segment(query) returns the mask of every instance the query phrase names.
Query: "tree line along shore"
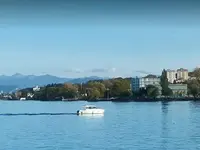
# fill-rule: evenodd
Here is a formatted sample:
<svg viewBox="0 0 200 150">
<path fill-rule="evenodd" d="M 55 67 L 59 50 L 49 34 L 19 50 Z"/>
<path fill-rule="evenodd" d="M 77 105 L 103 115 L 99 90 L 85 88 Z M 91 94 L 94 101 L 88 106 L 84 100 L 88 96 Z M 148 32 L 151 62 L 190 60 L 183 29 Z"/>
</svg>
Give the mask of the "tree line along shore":
<svg viewBox="0 0 200 150">
<path fill-rule="evenodd" d="M 160 78 L 160 85 L 162 89 L 160 94 L 157 86 L 151 85 L 146 86 L 146 88 L 142 88 L 138 91 L 132 91 L 131 86 L 131 82 L 132 78 L 117 78 L 102 80 L 95 80 L 80 84 L 62 83 L 64 84 L 50 84 L 42 87 L 37 91 L 33 91 L 33 88 L 28 88 L 20 90 L 12 94 L 8 99 L 13 100 L 18 100 L 23 97 L 29 100 L 53 101 L 57 100 L 70 101 L 84 100 L 91 101 L 156 101 L 167 100 L 165 101 L 180 100 L 182 101 L 187 100 L 200 100 L 200 69 L 194 69 L 194 71 L 190 72 L 190 79 L 183 84 L 187 84 L 188 92 L 186 96 L 175 96 L 172 91 L 169 87 L 169 84 L 165 70 L 162 71 Z"/>
</svg>

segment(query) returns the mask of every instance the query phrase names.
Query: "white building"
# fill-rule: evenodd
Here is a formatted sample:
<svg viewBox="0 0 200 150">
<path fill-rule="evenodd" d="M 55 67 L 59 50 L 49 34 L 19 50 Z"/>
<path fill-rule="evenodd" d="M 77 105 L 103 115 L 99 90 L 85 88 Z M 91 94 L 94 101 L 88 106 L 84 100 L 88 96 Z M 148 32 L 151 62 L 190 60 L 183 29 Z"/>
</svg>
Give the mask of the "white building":
<svg viewBox="0 0 200 150">
<path fill-rule="evenodd" d="M 177 70 L 177 80 L 181 80 L 184 81 L 188 80 L 189 76 L 188 78 L 188 70 L 186 69 L 181 68 Z"/>
<path fill-rule="evenodd" d="M 181 68 L 176 70 L 171 70 L 169 69 L 166 71 L 167 73 L 168 82 L 173 83 L 175 82 L 173 81 L 182 82 L 188 80 L 188 70 L 186 69 Z"/>
<path fill-rule="evenodd" d="M 37 86 L 33 88 L 34 93 L 35 92 L 40 91 L 40 87 Z"/>
<path fill-rule="evenodd" d="M 188 92 L 187 84 L 169 84 L 169 87 L 172 91 L 174 96 L 186 96 Z"/>
<path fill-rule="evenodd" d="M 176 70 L 172 70 L 168 69 L 166 72 L 167 74 L 168 82 L 172 83 L 177 80 L 177 71 Z"/>
<path fill-rule="evenodd" d="M 158 76 L 152 75 L 148 75 L 148 76 L 140 78 L 137 77 L 133 78 L 132 79 L 131 88 L 132 86 L 132 91 L 139 91 L 139 89 L 144 88 L 145 88 L 149 85 L 153 85 L 157 87 L 161 90 L 160 83 L 160 78 L 156 77 Z"/>
</svg>

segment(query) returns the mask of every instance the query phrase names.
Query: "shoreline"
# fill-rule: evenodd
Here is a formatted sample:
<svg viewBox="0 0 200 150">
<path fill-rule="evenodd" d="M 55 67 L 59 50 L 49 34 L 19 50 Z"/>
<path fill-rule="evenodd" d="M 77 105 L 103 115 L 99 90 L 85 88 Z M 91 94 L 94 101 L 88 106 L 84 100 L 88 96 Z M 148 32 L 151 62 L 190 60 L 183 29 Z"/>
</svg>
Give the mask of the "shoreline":
<svg viewBox="0 0 200 150">
<path fill-rule="evenodd" d="M 200 101 L 200 98 L 117 98 L 119 99 L 107 100 L 100 100 L 102 99 L 97 100 L 93 100 L 92 101 L 90 100 L 86 100 L 89 102 L 99 102 L 103 101 L 118 102 L 165 102 L 180 101 Z"/>
<path fill-rule="evenodd" d="M 25 100 L 13 99 L 1 99 L 0 101 L 36 101 L 49 102 L 53 101 L 51 102 L 57 102 L 55 101 L 59 102 L 63 101 L 64 102 L 77 102 L 81 101 L 94 102 L 164 102 L 181 101 L 200 101 L 200 98 L 189 97 L 185 98 L 174 98 L 170 97 L 172 98 L 122 98 L 108 99 L 104 98 L 106 99 L 95 99 L 91 100 L 83 99 L 72 99 L 66 100 L 68 99 L 62 100 L 55 100 L 57 99 L 49 100 L 39 100 L 29 99 Z"/>
</svg>

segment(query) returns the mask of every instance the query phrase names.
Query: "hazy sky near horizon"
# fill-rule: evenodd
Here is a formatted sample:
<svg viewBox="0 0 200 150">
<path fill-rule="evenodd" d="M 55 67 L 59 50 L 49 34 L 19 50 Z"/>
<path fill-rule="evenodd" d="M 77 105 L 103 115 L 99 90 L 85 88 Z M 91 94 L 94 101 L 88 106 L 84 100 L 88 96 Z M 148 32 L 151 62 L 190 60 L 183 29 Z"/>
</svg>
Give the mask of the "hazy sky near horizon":
<svg viewBox="0 0 200 150">
<path fill-rule="evenodd" d="M 200 6 L 198 1 L 161 1 L 155 0 L 150 2 L 145 0 L 137 1 L 126 0 L 122 1 L 100 0 L 102 1 L 88 0 L 82 1 L 78 0 L 72 1 L 66 1 L 62 0 L 54 1 L 37 0 L 33 1 L 29 0 L 12 0 L 8 1 L 2 0 L 0 3 L 0 58 L 1 67 L 0 74 L 5 74 L 9 75 L 18 72 L 24 74 L 49 74 L 68 77 L 77 77 L 97 75 L 98 76 L 131 76 L 138 75 L 137 70 L 140 70 L 152 73 L 159 74 L 163 68 L 169 68 L 174 69 L 182 67 L 192 69 L 199 65 L 200 47 L 200 19 Z"/>
</svg>

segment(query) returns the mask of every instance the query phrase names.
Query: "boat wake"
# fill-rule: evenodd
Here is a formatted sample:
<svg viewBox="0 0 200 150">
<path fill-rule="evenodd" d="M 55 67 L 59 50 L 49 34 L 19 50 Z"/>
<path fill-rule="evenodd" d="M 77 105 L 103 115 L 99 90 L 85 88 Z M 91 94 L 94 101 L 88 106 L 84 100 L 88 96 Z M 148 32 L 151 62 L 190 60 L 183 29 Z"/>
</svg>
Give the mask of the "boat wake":
<svg viewBox="0 0 200 150">
<path fill-rule="evenodd" d="M 44 116 L 59 115 L 78 115 L 75 113 L 3 113 L 1 114 L 0 112 L 0 116 Z"/>
</svg>

